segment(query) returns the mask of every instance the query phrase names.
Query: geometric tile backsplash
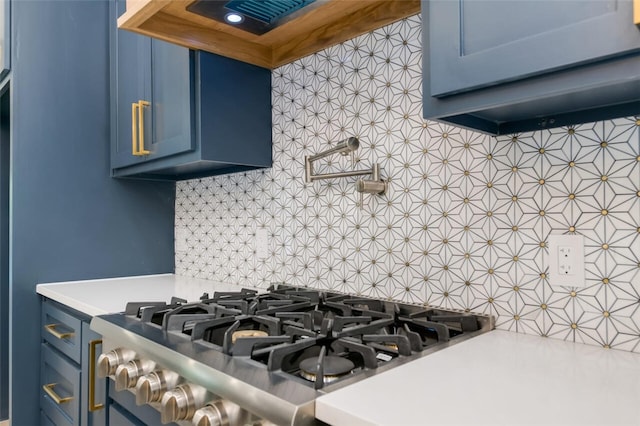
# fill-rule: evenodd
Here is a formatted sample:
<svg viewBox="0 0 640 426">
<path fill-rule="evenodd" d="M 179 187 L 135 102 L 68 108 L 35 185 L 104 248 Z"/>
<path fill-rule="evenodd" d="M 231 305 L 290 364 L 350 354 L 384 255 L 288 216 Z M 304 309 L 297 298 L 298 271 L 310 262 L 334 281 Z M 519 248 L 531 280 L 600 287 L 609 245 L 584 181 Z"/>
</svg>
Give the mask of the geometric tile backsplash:
<svg viewBox="0 0 640 426">
<path fill-rule="evenodd" d="M 176 274 L 262 287 L 282 282 L 496 315 L 497 328 L 625 350 L 640 353 L 640 116 L 499 137 L 494 137 L 421 118 L 421 23 L 419 14 L 273 70 L 272 77 L 273 131 L 273 168 L 177 183 L 176 203 Z M 355 177 L 304 183 L 304 156 L 317 153 L 352 135 L 361 139 L 355 158 L 335 156 L 317 162 L 317 173 L 369 168 L 375 162 L 381 163 L 382 177 L 390 180 L 387 195 L 359 197 L 354 188 Z M 548 280 L 547 237 L 551 234 L 574 233 L 585 235 L 586 288 L 551 287 Z M 255 231 L 262 226 L 268 230 L 270 253 L 266 259 L 255 259 Z"/>
</svg>

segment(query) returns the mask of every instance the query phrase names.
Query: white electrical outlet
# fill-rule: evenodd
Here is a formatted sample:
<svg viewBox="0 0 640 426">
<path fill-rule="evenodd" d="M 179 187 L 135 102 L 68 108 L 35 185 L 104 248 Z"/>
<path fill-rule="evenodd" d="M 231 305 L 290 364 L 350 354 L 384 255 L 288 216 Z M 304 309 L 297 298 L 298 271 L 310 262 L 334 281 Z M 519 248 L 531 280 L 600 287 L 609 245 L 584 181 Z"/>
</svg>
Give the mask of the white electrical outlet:
<svg viewBox="0 0 640 426">
<path fill-rule="evenodd" d="M 548 239 L 549 257 L 548 256 L 549 274 L 549 282 L 552 286 L 585 287 L 584 242 L 584 237 L 581 235 L 550 235 Z"/>
<path fill-rule="evenodd" d="M 255 236 L 255 243 L 256 255 L 259 260 L 267 258 L 269 254 L 268 233 L 266 228 L 257 228 Z"/>
<path fill-rule="evenodd" d="M 576 272 L 573 268 L 573 264 L 575 261 L 574 257 L 574 253 L 571 246 L 559 246 L 558 249 L 558 272 L 562 275 L 572 275 Z"/>
</svg>

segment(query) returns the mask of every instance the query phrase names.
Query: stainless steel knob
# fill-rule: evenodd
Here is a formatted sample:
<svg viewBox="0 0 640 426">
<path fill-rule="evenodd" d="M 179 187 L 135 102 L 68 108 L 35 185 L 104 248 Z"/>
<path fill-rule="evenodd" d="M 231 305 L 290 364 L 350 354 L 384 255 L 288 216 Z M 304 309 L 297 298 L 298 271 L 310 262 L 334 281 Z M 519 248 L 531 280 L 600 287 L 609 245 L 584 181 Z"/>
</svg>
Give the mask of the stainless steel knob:
<svg viewBox="0 0 640 426">
<path fill-rule="evenodd" d="M 196 410 L 202 406 L 205 400 L 206 390 L 199 386 L 186 384 L 176 387 L 175 389 L 165 392 L 162 397 L 160 410 L 161 414 L 161 422 L 165 424 L 182 420 L 191 420 Z"/>
<path fill-rule="evenodd" d="M 388 186 L 388 182 L 381 180 L 370 180 L 360 179 L 356 181 L 356 191 L 363 193 L 373 194 L 378 195 L 386 193 Z"/>
<path fill-rule="evenodd" d="M 158 370 L 139 378 L 136 384 L 136 388 L 135 392 L 136 396 L 136 405 L 143 405 L 152 402 L 160 402 L 164 393 L 168 390 L 172 389 L 177 385 L 180 378 L 178 374 L 174 372 L 166 370 Z"/>
<path fill-rule="evenodd" d="M 136 356 L 135 352 L 129 349 L 123 348 L 119 348 L 100 355 L 97 361 L 97 375 L 101 378 L 106 378 L 107 376 L 114 375 L 116 370 L 119 365 L 126 363 L 134 359 Z"/>
<path fill-rule="evenodd" d="M 118 366 L 115 373 L 115 390 L 120 391 L 135 387 L 137 382 L 140 377 L 149 373 L 156 367 L 154 361 L 135 359 Z"/>
<path fill-rule="evenodd" d="M 248 412 L 239 407 L 238 405 L 225 400 L 216 400 L 209 403 L 195 412 L 193 418 L 192 424 L 195 426 L 228 426 L 245 425 L 249 419 L 250 416 Z"/>
</svg>

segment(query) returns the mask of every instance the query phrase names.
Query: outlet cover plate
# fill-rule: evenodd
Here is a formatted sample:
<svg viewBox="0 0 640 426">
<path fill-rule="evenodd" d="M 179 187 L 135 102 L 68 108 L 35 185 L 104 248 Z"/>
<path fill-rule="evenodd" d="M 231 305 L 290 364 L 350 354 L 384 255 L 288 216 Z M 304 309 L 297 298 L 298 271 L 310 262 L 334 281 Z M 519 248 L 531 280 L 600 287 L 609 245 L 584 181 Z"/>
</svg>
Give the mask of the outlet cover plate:
<svg viewBox="0 0 640 426">
<path fill-rule="evenodd" d="M 269 253 L 268 232 L 266 228 L 257 228 L 255 236 L 255 241 L 256 257 L 260 260 L 268 258 Z"/>
<path fill-rule="evenodd" d="M 549 250 L 548 254 L 549 276 L 549 282 L 551 286 L 575 287 L 586 288 L 585 277 L 584 246 L 584 237 L 581 235 L 565 235 L 555 234 L 549 236 L 547 241 Z"/>
</svg>

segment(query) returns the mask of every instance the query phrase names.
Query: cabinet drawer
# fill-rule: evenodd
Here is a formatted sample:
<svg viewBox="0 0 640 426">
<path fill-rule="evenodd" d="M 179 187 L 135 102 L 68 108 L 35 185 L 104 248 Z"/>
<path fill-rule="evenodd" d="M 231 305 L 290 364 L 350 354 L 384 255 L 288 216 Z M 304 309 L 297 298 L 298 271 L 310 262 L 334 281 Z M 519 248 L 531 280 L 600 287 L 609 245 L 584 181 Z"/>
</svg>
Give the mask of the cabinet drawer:
<svg viewBox="0 0 640 426">
<path fill-rule="evenodd" d="M 118 406 L 114 404 L 109 406 L 109 426 L 142 426 L 145 424 L 133 417 Z"/>
<path fill-rule="evenodd" d="M 80 392 L 80 369 L 53 350 L 46 342 L 41 345 L 41 371 L 40 406 L 45 415 L 56 425 L 79 425 Z"/>
<path fill-rule="evenodd" d="M 40 418 L 41 418 L 40 424 L 43 426 L 56 426 L 56 425 L 42 410 Z"/>
<path fill-rule="evenodd" d="M 135 397 L 134 393 L 127 391 L 115 391 L 113 380 L 108 380 L 108 395 L 113 401 L 109 407 L 116 406 L 122 415 L 123 412 L 132 423 L 124 423 L 127 425 L 131 424 L 154 425 L 161 425 L 161 419 L 160 412 L 150 405 L 146 405 L 138 406 L 135 402 Z M 166 425 L 170 426 L 178 426 L 178 424 L 173 422 Z M 109 420 L 109 425 L 113 425 L 111 417 Z M 111 409 L 109 413 L 111 414 Z"/>
<path fill-rule="evenodd" d="M 42 332 L 43 339 L 77 363 L 80 363 L 81 353 L 81 340 L 82 324 L 81 320 L 73 316 L 56 306 L 53 302 L 45 300 L 42 304 L 42 323 L 43 327 Z"/>
</svg>

